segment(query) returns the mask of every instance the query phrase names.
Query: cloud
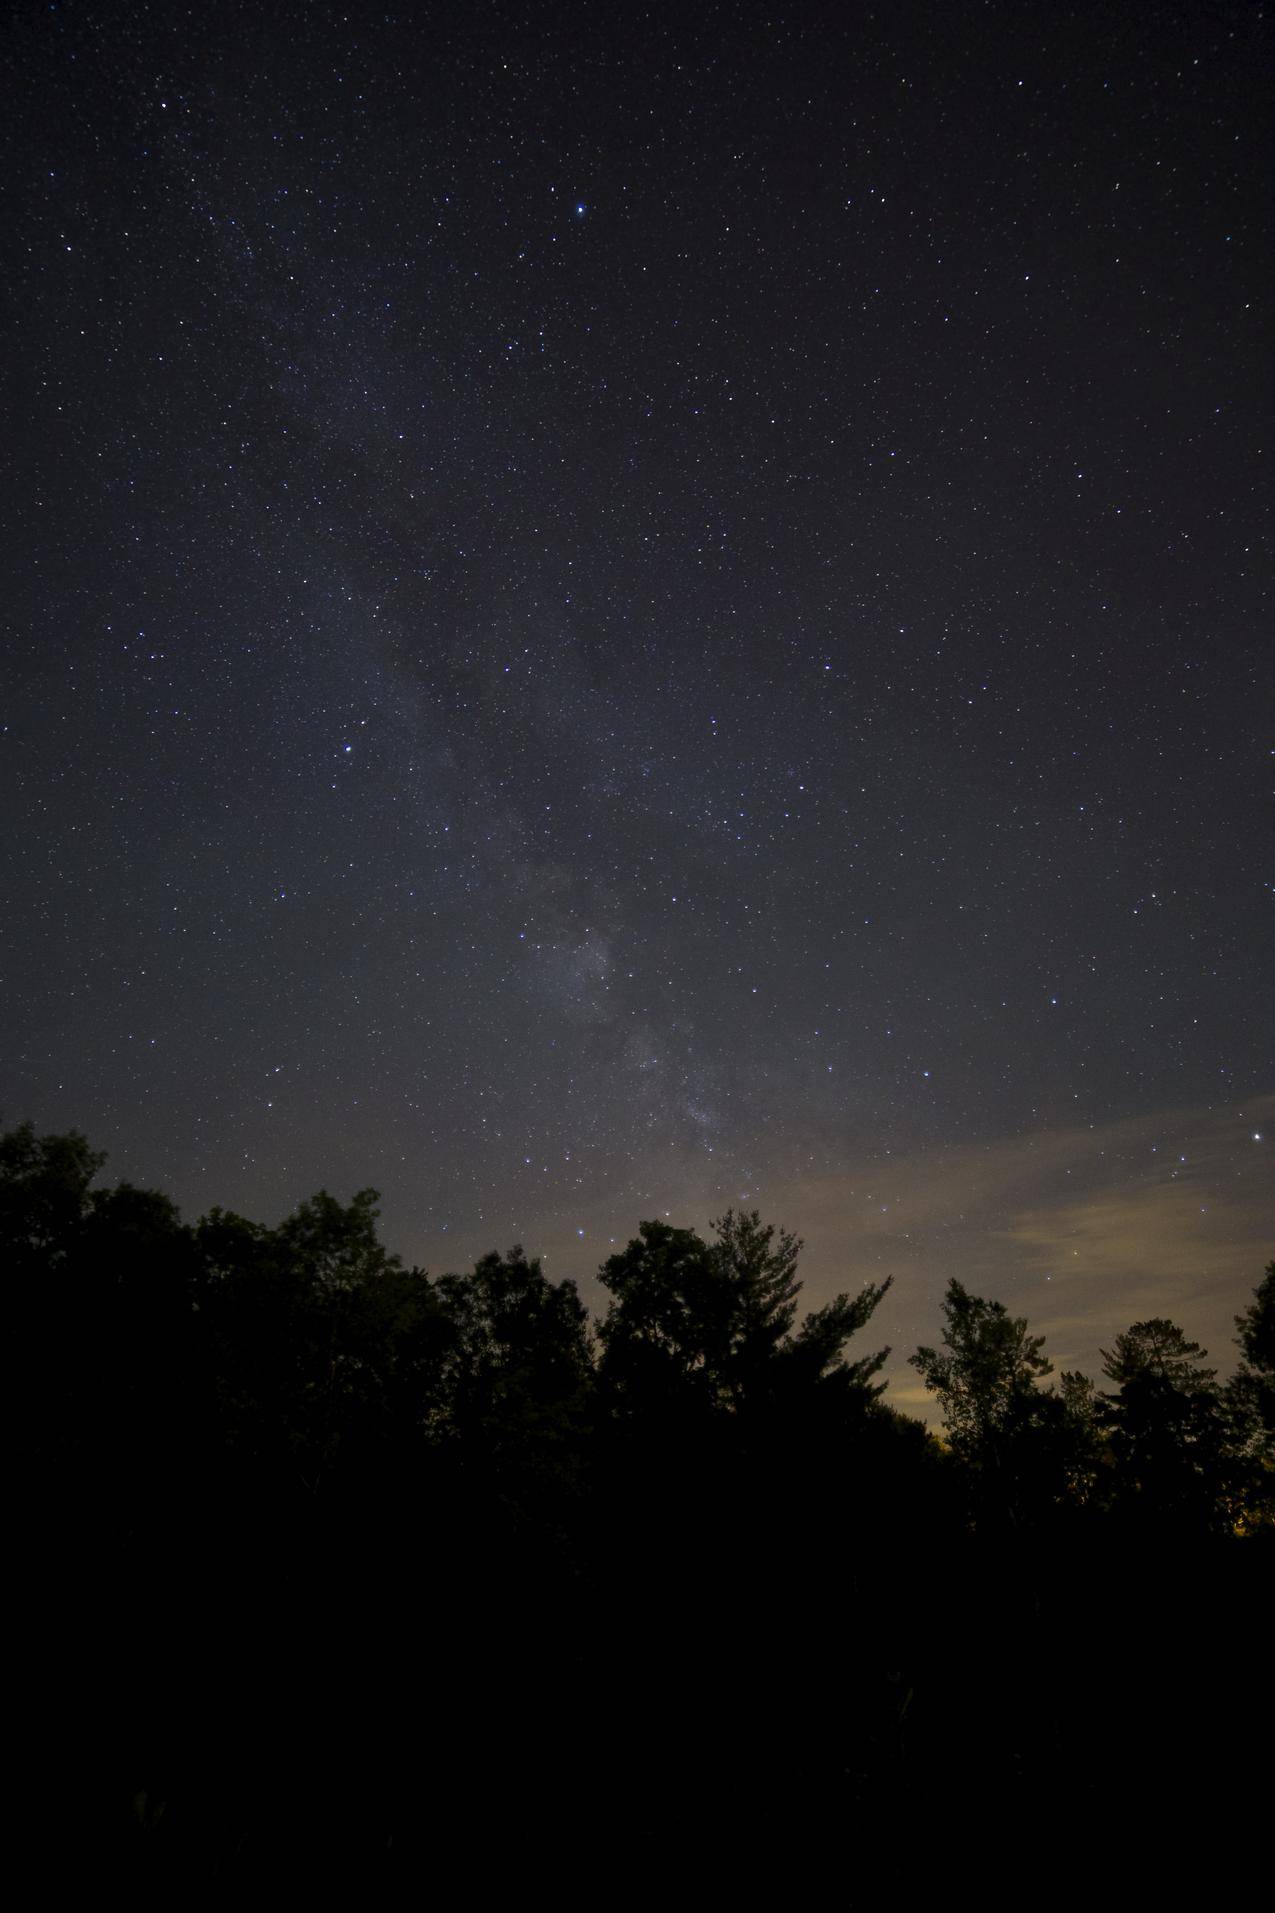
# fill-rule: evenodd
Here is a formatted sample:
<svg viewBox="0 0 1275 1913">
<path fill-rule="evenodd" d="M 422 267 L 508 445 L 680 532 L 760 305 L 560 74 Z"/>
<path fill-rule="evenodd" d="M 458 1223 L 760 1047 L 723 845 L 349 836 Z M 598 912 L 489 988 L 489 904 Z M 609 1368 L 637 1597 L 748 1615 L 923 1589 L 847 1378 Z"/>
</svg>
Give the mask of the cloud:
<svg viewBox="0 0 1275 1913">
<path fill-rule="evenodd" d="M 763 1137 L 747 1175 L 735 1159 L 734 1184 L 722 1180 L 723 1163 L 670 1134 L 666 1153 L 649 1149 L 630 1189 L 590 1197 L 571 1218 L 554 1211 L 532 1212 L 513 1231 L 547 1257 L 550 1274 L 577 1278 L 590 1307 L 605 1305 L 595 1278 L 599 1260 L 634 1234 L 639 1218 L 661 1216 L 702 1230 L 729 1205 L 752 1207 L 803 1236 L 803 1301 L 812 1306 L 891 1274 L 895 1283 L 861 1339 L 861 1351 L 891 1343 L 889 1401 L 934 1421 L 933 1405 L 906 1359 L 919 1343 L 940 1340 L 942 1295 L 950 1277 L 1027 1317 L 1056 1367 L 1101 1373 L 1101 1349 L 1134 1320 L 1170 1315 L 1207 1348 L 1223 1376 L 1235 1362 L 1233 1322 L 1275 1252 L 1275 1095 L 1227 1108 L 1180 1108 L 1101 1125 L 1049 1129 L 975 1145 L 854 1156 L 849 1150 L 838 1169 L 818 1173 L 790 1161 L 765 1173 Z M 630 1062 L 649 1061 L 661 1077 L 669 1065 L 643 1033 L 634 1033 Z"/>
<path fill-rule="evenodd" d="M 881 1339 L 892 1341 L 891 1400 L 912 1409 L 923 1405 L 905 1356 L 920 1342 L 939 1339 L 942 1293 L 951 1277 L 1029 1317 L 1055 1364 L 1099 1373 L 1102 1347 L 1131 1322 L 1157 1313 L 1171 1316 L 1209 1347 L 1223 1373 L 1233 1364 L 1233 1321 L 1275 1251 L 1275 1095 L 1234 1107 L 1167 1110 L 1110 1124 L 1057 1129 L 942 1150 L 849 1159 L 837 1173 L 778 1175 L 763 1182 L 758 1200 L 765 1212 L 798 1226 L 806 1241 L 802 1270 L 808 1300 L 817 1303 L 836 1291 L 893 1273 L 895 1284 L 873 1323 Z"/>
</svg>

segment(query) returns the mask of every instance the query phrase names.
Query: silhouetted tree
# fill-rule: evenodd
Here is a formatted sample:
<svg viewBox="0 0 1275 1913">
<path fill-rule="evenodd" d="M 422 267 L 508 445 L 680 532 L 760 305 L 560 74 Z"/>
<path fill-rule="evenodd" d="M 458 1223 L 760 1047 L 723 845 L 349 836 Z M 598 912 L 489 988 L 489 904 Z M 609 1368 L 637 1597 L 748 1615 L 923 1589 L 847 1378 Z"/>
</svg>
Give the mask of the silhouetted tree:
<svg viewBox="0 0 1275 1913">
<path fill-rule="evenodd" d="M 1243 1358 L 1229 1388 L 1229 1405 L 1238 1422 L 1241 1438 L 1266 1467 L 1275 1467 L 1275 1261 L 1269 1263 L 1257 1288 L 1253 1305 L 1236 1317 L 1237 1341 Z"/>
<path fill-rule="evenodd" d="M 758 1212 L 731 1212 L 714 1223 L 715 1239 L 708 1244 L 694 1232 L 657 1221 L 642 1222 L 638 1237 L 603 1265 L 598 1277 L 614 1298 L 599 1331 L 602 1377 L 622 1408 L 674 1404 L 703 1411 L 734 1410 L 830 1383 L 867 1397 L 876 1392 L 871 1382 L 889 1354 L 888 1348 L 852 1364 L 844 1361 L 845 1344 L 867 1323 L 890 1284 L 867 1285 L 856 1298 L 842 1295 L 808 1314 L 794 1333 L 800 1287 L 795 1271 L 801 1245 L 793 1235 L 762 1224 Z"/>
<path fill-rule="evenodd" d="M 0 1257 L 24 1321 L 31 1405 L 20 1426 L 34 1467 L 55 1469 L 61 1492 L 101 1521 L 109 1506 L 117 1526 L 129 1529 L 167 1499 L 166 1483 L 185 1466 L 202 1389 L 196 1354 L 191 1236 L 168 1197 L 123 1183 L 110 1190 L 91 1187 L 106 1159 L 79 1132 L 38 1136 L 28 1122 L 0 1136 Z"/>
<path fill-rule="evenodd" d="M 1110 1438 L 1115 1467 L 1115 1491 L 1127 1516 L 1206 1529 L 1225 1519 L 1224 1495 L 1227 1484 L 1227 1432 L 1215 1383 L 1216 1371 L 1200 1363 L 1205 1351 L 1168 1318 L 1150 1318 L 1121 1333 L 1111 1351 L 1103 1350 L 1103 1373 L 1117 1385 L 1117 1392 L 1103 1396 L 1103 1417 Z"/>
<path fill-rule="evenodd" d="M 1076 1506 L 1087 1506 L 1100 1491 L 1105 1444 L 1098 1394 L 1094 1380 L 1077 1371 L 1062 1371 L 1055 1394 L 1061 1409 L 1062 1465 L 1065 1493 Z"/>
<path fill-rule="evenodd" d="M 1197 1359 L 1206 1353 L 1199 1344 L 1188 1340 L 1179 1326 L 1167 1318 L 1153 1318 L 1136 1324 L 1117 1337 L 1114 1351 L 1102 1350 L 1104 1373 L 1121 1387 L 1146 1379 L 1161 1383 L 1184 1399 L 1206 1390 L 1211 1392 L 1216 1370 L 1202 1366 Z"/>
<path fill-rule="evenodd" d="M 1053 1369 L 1043 1352 L 1044 1337 L 1030 1335 L 1026 1318 L 1012 1318 L 1004 1304 L 971 1295 L 959 1281 L 952 1280 L 944 1297 L 945 1335 L 942 1349 L 920 1346 L 910 1361 L 939 1400 L 952 1453 L 965 1468 L 979 1518 L 1018 1527 L 1037 1525 L 1062 1511 L 1091 1505 L 1101 1484 L 1105 1435 L 1098 1415 L 1094 1385 L 1080 1373 L 1064 1372 L 1056 1388 L 1038 1385 Z"/>
<path fill-rule="evenodd" d="M 518 1245 L 503 1255 L 492 1252 L 478 1261 L 471 1275 L 443 1275 L 434 1285 L 435 1296 L 446 1315 L 449 1331 L 437 1425 L 442 1438 L 456 1445 L 477 1482 L 479 1474 L 514 1519 L 552 1520 L 563 1515 L 561 1501 L 579 1489 L 593 1378 L 592 1349 L 587 1313 L 573 1282 L 552 1283 Z"/>
<path fill-rule="evenodd" d="M 943 1351 L 922 1345 L 910 1359 L 927 1386 L 938 1398 L 953 1451 L 969 1462 L 996 1461 L 1005 1436 L 1026 1403 L 1035 1400 L 1037 1379 L 1052 1372 L 1052 1365 L 1041 1354 L 1044 1338 L 1029 1336 L 1025 1318 L 1011 1318 L 1004 1304 L 974 1296 L 956 1279 L 950 1280 L 943 1304 L 945 1327 Z"/>
<path fill-rule="evenodd" d="M 201 1305 L 214 1341 L 227 1449 L 255 1471 L 259 1487 L 270 1477 L 283 1492 L 294 1485 L 316 1495 L 373 1462 L 388 1466 L 387 1442 L 398 1442 L 396 1466 L 435 1435 L 444 1400 L 443 1368 L 456 1336 L 447 1309 L 424 1273 L 408 1269 L 379 1242 L 376 1191 L 360 1190 L 346 1206 L 322 1190 L 272 1230 L 217 1208 L 199 1223 L 195 1236 L 202 1262 Z"/>
<path fill-rule="evenodd" d="M 1257 1288 L 1253 1304 L 1235 1318 L 1239 1333 L 1237 1338 L 1246 1363 L 1271 1386 L 1275 1388 L 1275 1259 L 1267 1265 L 1264 1275 Z"/>
<path fill-rule="evenodd" d="M 29 1121 L 0 1136 L 0 1252 L 11 1281 L 32 1272 L 44 1276 L 64 1265 L 77 1243 L 89 1205 L 91 1185 L 107 1158 L 91 1149 L 85 1137 L 78 1132 L 38 1137 Z"/>
<path fill-rule="evenodd" d="M 1235 1318 L 1242 1360 L 1222 1396 L 1237 1484 L 1234 1495 L 1236 1527 L 1245 1532 L 1275 1529 L 1275 1262 L 1269 1263 L 1250 1307 Z"/>
</svg>

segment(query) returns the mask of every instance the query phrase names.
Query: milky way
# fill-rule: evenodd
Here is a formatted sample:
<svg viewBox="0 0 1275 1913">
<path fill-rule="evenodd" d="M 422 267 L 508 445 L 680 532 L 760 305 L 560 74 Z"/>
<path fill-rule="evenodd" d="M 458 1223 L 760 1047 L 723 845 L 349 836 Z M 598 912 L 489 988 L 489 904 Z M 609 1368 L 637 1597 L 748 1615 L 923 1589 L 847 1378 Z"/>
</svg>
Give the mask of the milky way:
<svg viewBox="0 0 1275 1913">
<path fill-rule="evenodd" d="M 953 1272 L 1013 1302 L 1081 1366 L 1134 1314 L 1174 1312 L 1228 1365 L 1230 1326 L 1275 1242 L 1272 781 L 1275 704 L 1261 456 L 1270 280 L 1263 135 L 1270 28 L 1251 6 L 605 9 L 25 6 L 12 11 L 4 87 L 7 439 L 2 1117 L 84 1128 L 121 1174 L 272 1219 L 317 1187 L 379 1186 L 393 1246 L 437 1269 L 517 1239 L 583 1280 L 645 1214 L 696 1222 L 743 1201 L 806 1235 L 811 1294 L 896 1273 L 884 1319 L 899 1353 L 934 1332 L 939 1291 Z"/>
</svg>

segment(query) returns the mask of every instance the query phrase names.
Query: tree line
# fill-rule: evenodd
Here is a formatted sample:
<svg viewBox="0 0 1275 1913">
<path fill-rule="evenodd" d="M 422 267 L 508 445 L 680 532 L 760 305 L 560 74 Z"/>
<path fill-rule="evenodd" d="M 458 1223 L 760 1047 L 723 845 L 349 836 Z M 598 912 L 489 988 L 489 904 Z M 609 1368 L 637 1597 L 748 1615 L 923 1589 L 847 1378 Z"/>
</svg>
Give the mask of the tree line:
<svg viewBox="0 0 1275 1913">
<path fill-rule="evenodd" d="M 80 1134 L 38 1136 L 29 1123 L 0 1136 L 0 1242 L 12 1290 L 29 1312 L 24 1417 L 33 1521 L 32 1572 L 53 1720 L 75 1719 L 73 1778 L 57 1793 L 64 1832 L 142 1866 L 213 1871 L 284 1850 L 379 1859 L 440 1851 L 476 1811 L 539 1824 L 556 1796 L 668 1832 L 693 1802 L 695 1825 L 743 1836 L 811 1814 L 828 1843 L 918 1815 L 953 1826 L 988 1789 L 1023 1823 L 1098 1795 L 1091 1735 L 1118 1694 L 1121 1744 L 1158 1796 L 1237 1800 L 1258 1777 L 1242 1755 L 1244 1715 L 1262 1689 L 1275 1537 L 1275 1261 L 1237 1322 L 1240 1365 L 1226 1386 L 1177 1324 L 1160 1318 L 1133 1323 L 1104 1354 L 1102 1383 L 1053 1369 L 1026 1320 L 950 1281 L 940 1343 L 910 1357 L 942 1413 L 941 1440 L 884 1400 L 885 1349 L 860 1350 L 888 1281 L 801 1312 L 800 1241 L 753 1212 L 728 1210 L 707 1235 L 651 1220 L 598 1271 L 608 1302 L 600 1321 L 518 1247 L 438 1278 L 405 1265 L 380 1242 L 374 1190 L 343 1204 L 323 1190 L 273 1228 L 217 1208 L 192 1225 L 156 1190 L 96 1186 L 104 1160 Z M 1220 1680 L 1215 1665 L 1240 1640 L 1242 1662 Z"/>
</svg>

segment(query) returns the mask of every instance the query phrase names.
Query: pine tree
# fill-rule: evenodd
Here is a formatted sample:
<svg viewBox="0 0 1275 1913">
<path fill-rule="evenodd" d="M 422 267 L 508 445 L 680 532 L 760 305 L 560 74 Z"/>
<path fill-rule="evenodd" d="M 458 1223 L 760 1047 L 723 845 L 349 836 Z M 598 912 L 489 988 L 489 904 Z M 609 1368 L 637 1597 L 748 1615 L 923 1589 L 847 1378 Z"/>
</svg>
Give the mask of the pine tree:
<svg viewBox="0 0 1275 1913">
<path fill-rule="evenodd" d="M 1204 1350 L 1168 1318 L 1150 1318 L 1120 1334 L 1112 1351 L 1103 1350 L 1103 1373 L 1117 1385 L 1117 1391 L 1103 1396 L 1103 1418 L 1109 1431 L 1116 1472 L 1116 1497 L 1130 1516 L 1159 1523 L 1208 1528 L 1227 1522 L 1228 1435 L 1215 1382 L 1216 1370 L 1203 1365 Z"/>
<path fill-rule="evenodd" d="M 617 1402 L 703 1410 L 736 1410 L 810 1390 L 826 1382 L 875 1394 L 872 1378 L 884 1363 L 888 1349 L 850 1364 L 843 1358 L 847 1341 L 867 1323 L 890 1284 L 867 1285 L 856 1298 L 841 1294 L 795 1327 L 801 1287 L 795 1271 L 802 1244 L 794 1235 L 761 1222 L 758 1211 L 729 1211 L 713 1223 L 714 1241 L 656 1220 L 640 1224 L 639 1236 L 603 1265 L 599 1278 L 613 1298 L 600 1331 L 603 1377 Z"/>
</svg>

